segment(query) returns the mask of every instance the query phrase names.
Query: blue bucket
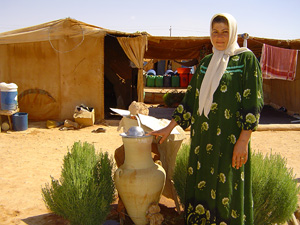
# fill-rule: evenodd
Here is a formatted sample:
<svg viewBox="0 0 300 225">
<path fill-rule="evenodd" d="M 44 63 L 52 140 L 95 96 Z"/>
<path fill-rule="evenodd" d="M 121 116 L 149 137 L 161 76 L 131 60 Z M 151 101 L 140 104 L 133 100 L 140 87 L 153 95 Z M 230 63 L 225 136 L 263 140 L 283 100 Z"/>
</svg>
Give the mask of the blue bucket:
<svg viewBox="0 0 300 225">
<path fill-rule="evenodd" d="M 18 112 L 12 115 L 13 130 L 18 131 L 23 131 L 28 129 L 28 114 L 23 112 Z"/>
<path fill-rule="evenodd" d="M 16 84 L 12 83 L 7 84 L 3 82 L 1 84 L 0 82 L 1 96 L 1 110 L 16 110 L 18 107 L 18 99 L 17 101 L 18 94 L 17 90 L 18 86 Z"/>
<path fill-rule="evenodd" d="M 16 110 L 18 106 L 17 95 L 18 95 L 17 91 L 8 92 L 2 91 L 1 92 L 1 109 L 4 110 Z"/>
</svg>

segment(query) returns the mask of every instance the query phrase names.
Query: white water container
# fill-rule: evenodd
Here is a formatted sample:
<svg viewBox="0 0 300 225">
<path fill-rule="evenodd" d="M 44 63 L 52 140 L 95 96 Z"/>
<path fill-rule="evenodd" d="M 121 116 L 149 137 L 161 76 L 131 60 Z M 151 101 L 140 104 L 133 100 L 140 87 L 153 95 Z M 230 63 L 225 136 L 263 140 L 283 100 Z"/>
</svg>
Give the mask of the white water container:
<svg viewBox="0 0 300 225">
<path fill-rule="evenodd" d="M 15 110 L 18 108 L 18 98 L 17 100 L 18 92 L 17 93 L 18 86 L 14 83 L 8 83 L 2 82 L 1 84 L 0 82 L 1 98 L 1 110 L 6 110 L 10 111 Z"/>
</svg>

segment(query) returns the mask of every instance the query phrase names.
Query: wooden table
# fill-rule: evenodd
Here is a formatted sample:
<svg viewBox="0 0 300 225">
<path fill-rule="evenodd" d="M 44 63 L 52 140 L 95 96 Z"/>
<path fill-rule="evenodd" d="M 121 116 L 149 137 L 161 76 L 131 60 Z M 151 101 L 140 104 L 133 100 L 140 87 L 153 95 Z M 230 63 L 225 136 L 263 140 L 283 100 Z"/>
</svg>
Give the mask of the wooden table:
<svg viewBox="0 0 300 225">
<path fill-rule="evenodd" d="M 19 112 L 19 108 L 15 109 L 17 110 L 0 110 L 0 127 L 2 124 L 1 116 L 7 116 L 8 118 L 8 119 L 10 130 L 12 130 L 12 125 L 11 116 L 17 112 Z"/>
</svg>

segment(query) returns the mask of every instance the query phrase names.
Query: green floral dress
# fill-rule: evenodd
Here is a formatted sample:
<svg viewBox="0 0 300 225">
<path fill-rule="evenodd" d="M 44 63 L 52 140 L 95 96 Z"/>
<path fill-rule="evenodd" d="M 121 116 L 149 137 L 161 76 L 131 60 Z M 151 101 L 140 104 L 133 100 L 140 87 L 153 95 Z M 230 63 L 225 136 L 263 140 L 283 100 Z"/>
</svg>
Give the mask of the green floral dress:
<svg viewBox="0 0 300 225">
<path fill-rule="evenodd" d="M 214 94 L 212 107 L 207 119 L 203 114 L 200 116 L 198 111 L 200 87 L 204 76 L 212 56 L 212 54 L 205 57 L 200 63 L 189 85 L 185 96 L 182 102 L 175 110 L 173 116 L 177 123 L 184 128 L 191 126 L 191 143 L 186 192 L 185 208 L 186 224 L 202 224 L 231 225 L 253 224 L 253 206 L 251 172 L 251 164 L 250 141 L 249 144 L 249 151 L 248 162 L 239 169 L 236 169 L 231 166 L 233 149 L 242 129 L 247 130 L 255 130 L 258 124 L 260 113 L 263 105 L 262 79 L 260 66 L 254 54 L 249 51 L 230 57 L 227 68 L 220 81 L 219 86 Z"/>
</svg>

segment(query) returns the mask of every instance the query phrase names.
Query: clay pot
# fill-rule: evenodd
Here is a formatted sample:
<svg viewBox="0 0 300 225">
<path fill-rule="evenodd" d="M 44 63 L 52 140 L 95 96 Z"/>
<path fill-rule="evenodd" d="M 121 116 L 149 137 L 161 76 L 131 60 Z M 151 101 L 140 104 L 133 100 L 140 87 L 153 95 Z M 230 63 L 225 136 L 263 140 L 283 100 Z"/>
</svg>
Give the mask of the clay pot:
<svg viewBox="0 0 300 225">
<path fill-rule="evenodd" d="M 125 152 L 125 159 L 124 164 L 117 169 L 114 176 L 115 182 L 119 195 L 123 202 L 129 216 L 136 225 L 144 225 L 148 223 L 148 219 L 146 217 L 146 211 L 152 203 L 158 203 L 164 187 L 166 176 L 164 169 L 159 165 L 153 162 L 151 155 L 151 147 L 153 136 L 131 137 L 126 137 L 122 136 Z"/>
</svg>

